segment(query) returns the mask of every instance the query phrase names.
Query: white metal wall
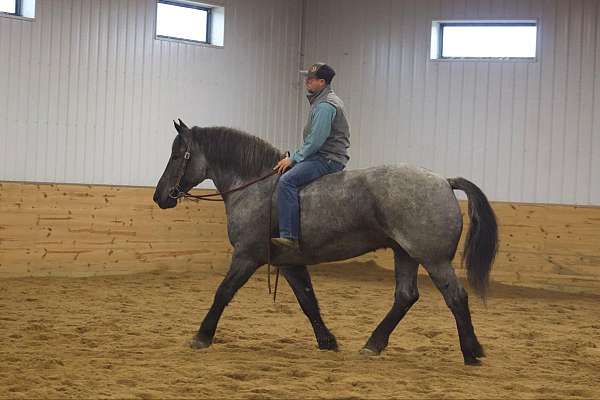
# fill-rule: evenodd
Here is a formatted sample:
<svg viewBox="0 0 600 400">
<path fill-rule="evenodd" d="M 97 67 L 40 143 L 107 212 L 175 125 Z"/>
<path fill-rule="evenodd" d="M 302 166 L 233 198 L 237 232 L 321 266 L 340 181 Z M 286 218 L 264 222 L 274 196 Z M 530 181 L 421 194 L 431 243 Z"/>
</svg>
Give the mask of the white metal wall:
<svg viewBox="0 0 600 400">
<path fill-rule="evenodd" d="M 492 200 L 600 204 L 600 1 L 592 0 L 374 0 L 367 3 L 356 0 L 305 0 L 304 65 L 320 59 L 331 63 L 339 71 L 333 86 L 347 104 L 352 129 L 351 169 L 386 163 L 411 162 L 450 176 L 463 175 L 480 185 Z M 226 7 L 226 33 L 224 50 L 153 39 L 155 0 L 38 0 L 36 20 L 32 22 L 0 17 L 0 180 L 154 185 L 165 164 L 173 134 L 170 120 L 180 117 L 190 124 L 234 126 L 261 136 L 284 150 L 298 145 L 300 126 L 306 115 L 305 101 L 299 96 L 298 75 L 302 0 L 220 0 Z M 539 18 L 541 36 L 538 62 L 458 62 L 428 61 L 431 19 L 480 18 Z"/>
<path fill-rule="evenodd" d="M 346 103 L 352 130 L 351 167 L 363 167 L 386 163 L 407 162 L 427 167 L 448 176 L 461 175 L 479 184 L 492 200 L 600 205 L 600 0 L 393 0 L 306 0 L 304 61 L 306 65 L 318 60 L 329 62 L 338 71 L 333 87 Z M 538 62 L 481 62 L 429 61 L 429 44 L 432 19 L 466 19 L 471 18 L 539 18 L 540 28 Z"/>
<path fill-rule="evenodd" d="M 180 117 L 187 123 L 201 126 L 220 125 L 236 127 L 265 138 L 282 149 L 298 141 L 297 115 L 299 106 L 299 63 L 301 4 L 299 0 L 216 0 L 226 8 L 225 48 L 219 49 L 154 39 L 155 0 L 38 0 L 36 18 L 34 22 L 0 17 L 0 180 L 14 180 L 104 184 L 155 185 L 166 163 L 174 133 L 171 120 Z"/>
</svg>

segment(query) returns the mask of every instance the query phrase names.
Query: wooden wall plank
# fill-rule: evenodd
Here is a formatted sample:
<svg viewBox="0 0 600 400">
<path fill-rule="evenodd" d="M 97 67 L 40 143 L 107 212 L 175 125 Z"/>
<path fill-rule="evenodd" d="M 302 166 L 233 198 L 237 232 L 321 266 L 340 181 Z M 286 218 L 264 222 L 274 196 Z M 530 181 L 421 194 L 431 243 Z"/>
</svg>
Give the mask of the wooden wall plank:
<svg viewBox="0 0 600 400">
<path fill-rule="evenodd" d="M 152 202 L 153 188 L 52 184 L 31 184 L 0 182 L 0 278 L 48 275 L 73 276 L 132 273 L 161 268 L 217 268 L 225 270 L 232 250 L 227 237 L 224 207 L 221 203 L 183 203 L 171 210 L 161 210 Z M 496 281 L 513 284 L 538 286 L 574 291 L 597 291 L 600 286 L 600 207 L 503 203 L 492 203 L 500 225 L 500 246 L 492 277 Z M 389 250 L 380 250 L 357 258 L 358 261 L 373 260 L 384 267 L 393 268 L 393 257 Z M 459 274 L 465 274 L 460 263 L 461 241 L 455 264 Z M 468 225 L 465 202 L 461 201 L 466 232 Z"/>
</svg>

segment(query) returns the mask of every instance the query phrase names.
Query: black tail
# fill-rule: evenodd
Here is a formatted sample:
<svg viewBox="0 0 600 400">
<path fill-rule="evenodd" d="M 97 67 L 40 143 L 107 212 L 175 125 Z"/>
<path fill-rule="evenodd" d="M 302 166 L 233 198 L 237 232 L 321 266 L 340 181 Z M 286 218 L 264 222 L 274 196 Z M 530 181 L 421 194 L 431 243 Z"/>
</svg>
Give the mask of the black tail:
<svg viewBox="0 0 600 400">
<path fill-rule="evenodd" d="M 470 219 L 470 227 L 464 245 L 464 251 L 462 261 L 466 266 L 468 280 L 470 284 L 478 294 L 484 301 L 489 284 L 489 276 L 492 265 L 497 252 L 498 244 L 498 228 L 495 214 L 488 201 L 484 193 L 473 183 L 463 178 L 453 178 L 447 180 L 453 189 L 464 191 L 468 199 L 468 212 Z"/>
</svg>

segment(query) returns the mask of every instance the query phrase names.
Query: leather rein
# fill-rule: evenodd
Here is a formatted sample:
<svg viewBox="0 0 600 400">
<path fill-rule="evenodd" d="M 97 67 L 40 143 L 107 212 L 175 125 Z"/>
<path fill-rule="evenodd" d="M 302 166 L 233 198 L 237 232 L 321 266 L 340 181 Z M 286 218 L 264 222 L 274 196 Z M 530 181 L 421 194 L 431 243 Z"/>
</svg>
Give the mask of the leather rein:
<svg viewBox="0 0 600 400">
<path fill-rule="evenodd" d="M 278 173 L 276 170 L 272 171 L 265 175 L 250 181 L 238 187 L 226 191 L 201 195 L 192 195 L 187 191 L 183 191 L 180 187 L 181 181 L 186 172 L 189 161 L 191 158 L 191 153 L 188 146 L 184 155 L 183 163 L 179 172 L 176 183 L 169 191 L 168 197 L 177 200 L 183 198 L 189 199 L 193 201 L 214 201 L 225 202 L 223 196 L 246 188 L 256 183 L 266 179 Z M 268 214 L 269 212 L 268 235 L 267 237 L 268 241 L 267 255 L 268 261 L 268 284 L 269 294 L 273 293 L 273 300 L 275 303 L 279 277 L 279 268 L 276 268 L 276 274 L 274 290 L 271 290 L 271 242 L 270 244 L 272 218 L 271 214 L 272 206 L 272 194 L 271 192 Z M 278 176 L 275 186 L 275 188 L 279 179 Z M 289 151 L 285 153 L 289 157 Z M 222 198 L 211 198 L 219 196 Z"/>
</svg>

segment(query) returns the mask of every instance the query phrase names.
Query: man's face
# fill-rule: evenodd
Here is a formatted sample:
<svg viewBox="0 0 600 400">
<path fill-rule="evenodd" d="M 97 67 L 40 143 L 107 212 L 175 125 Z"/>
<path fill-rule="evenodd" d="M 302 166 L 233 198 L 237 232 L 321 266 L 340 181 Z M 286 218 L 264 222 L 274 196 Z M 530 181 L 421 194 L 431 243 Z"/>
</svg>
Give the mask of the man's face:
<svg viewBox="0 0 600 400">
<path fill-rule="evenodd" d="M 319 91 L 324 87 L 326 86 L 326 83 L 324 79 L 321 79 L 313 77 L 306 77 L 305 80 L 305 86 L 308 92 L 310 93 L 314 93 Z"/>
</svg>

